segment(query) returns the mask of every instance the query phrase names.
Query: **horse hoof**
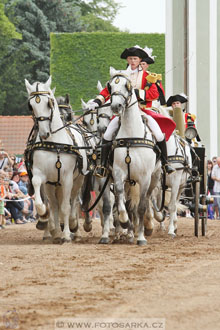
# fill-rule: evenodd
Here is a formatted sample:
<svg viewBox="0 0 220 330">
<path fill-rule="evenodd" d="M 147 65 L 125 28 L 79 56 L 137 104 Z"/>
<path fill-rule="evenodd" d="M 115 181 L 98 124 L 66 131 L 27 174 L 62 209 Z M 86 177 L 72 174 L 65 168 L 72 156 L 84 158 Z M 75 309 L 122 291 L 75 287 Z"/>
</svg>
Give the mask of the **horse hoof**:
<svg viewBox="0 0 220 330">
<path fill-rule="evenodd" d="M 43 241 L 51 241 L 51 236 L 45 236 L 44 238 L 43 236 Z"/>
<path fill-rule="evenodd" d="M 129 221 L 126 222 L 122 223 L 124 222 L 120 222 L 120 224 L 123 229 L 127 229 L 129 226 Z"/>
<path fill-rule="evenodd" d="M 48 222 L 49 221 L 45 221 L 43 222 L 39 220 L 38 221 L 36 225 L 36 228 L 39 230 L 45 230 L 47 228 Z"/>
<path fill-rule="evenodd" d="M 109 242 L 109 238 L 101 238 L 99 242 L 99 244 L 108 244 Z"/>
<path fill-rule="evenodd" d="M 68 238 L 62 238 L 62 243 L 60 244 L 66 243 L 70 243 L 72 239 L 71 238 L 67 239 Z"/>
<path fill-rule="evenodd" d="M 168 234 L 173 240 L 176 236 L 176 235 L 173 231 L 173 233 L 168 233 Z"/>
<path fill-rule="evenodd" d="M 153 232 L 153 229 L 146 229 L 145 227 L 144 232 L 145 236 L 151 236 Z"/>
<path fill-rule="evenodd" d="M 145 240 L 137 240 L 137 245 L 139 246 L 143 246 L 147 245 L 147 241 Z"/>
<path fill-rule="evenodd" d="M 60 244 L 60 245 L 64 243 L 61 237 L 57 237 L 53 239 L 53 244 Z"/>
<path fill-rule="evenodd" d="M 174 231 L 175 234 L 177 234 L 177 227 Z"/>
<path fill-rule="evenodd" d="M 76 233 L 78 230 L 78 222 L 75 228 L 70 228 L 70 232 L 72 233 Z"/>
<path fill-rule="evenodd" d="M 134 237 L 130 237 L 128 240 L 129 245 L 130 244 L 133 244 L 134 242 Z"/>
<path fill-rule="evenodd" d="M 83 227 L 86 232 L 90 232 L 92 229 L 92 224 L 85 224 L 84 222 Z"/>
</svg>

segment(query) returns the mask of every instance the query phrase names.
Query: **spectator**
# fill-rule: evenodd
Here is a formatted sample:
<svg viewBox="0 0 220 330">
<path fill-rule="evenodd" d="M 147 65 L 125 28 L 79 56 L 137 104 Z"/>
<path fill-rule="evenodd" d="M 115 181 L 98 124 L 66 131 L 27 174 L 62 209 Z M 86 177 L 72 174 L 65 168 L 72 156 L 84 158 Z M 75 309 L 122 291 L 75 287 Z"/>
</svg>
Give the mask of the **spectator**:
<svg viewBox="0 0 220 330">
<path fill-rule="evenodd" d="M 0 229 L 4 229 L 5 228 L 4 226 L 5 222 L 4 215 L 5 214 L 4 209 L 4 205 L 5 189 L 4 182 L 5 176 L 3 170 L 0 174 Z"/>
<path fill-rule="evenodd" d="M 29 179 L 28 174 L 25 169 L 23 172 L 19 173 L 20 179 L 18 183 L 19 188 L 27 198 L 28 194 L 28 189 Z M 26 199 L 24 202 L 24 207 L 29 210 L 29 212 L 30 214 L 26 216 L 26 219 L 31 221 L 35 221 L 35 219 L 33 215 L 34 207 L 33 199 L 29 196 L 29 199 Z"/>
<path fill-rule="evenodd" d="M 211 177 L 213 166 L 213 164 L 211 160 L 208 160 L 207 163 L 207 195 L 214 195 L 213 190 L 214 185 L 214 181 Z M 208 218 L 210 219 L 214 219 L 214 209 L 218 208 L 217 201 L 216 197 L 215 199 L 214 197 L 214 204 L 209 204 L 208 207 Z"/>
<path fill-rule="evenodd" d="M 207 163 L 207 190 L 208 190 L 207 192 L 211 194 L 209 195 L 213 195 L 214 180 L 213 180 L 211 176 L 213 167 L 213 162 L 210 160 L 208 160 Z"/>
<path fill-rule="evenodd" d="M 18 199 L 22 199 L 26 196 L 20 191 L 18 184 L 18 183 L 20 179 L 19 174 L 18 172 L 14 172 L 9 183 L 9 191 L 8 198 L 11 200 L 6 202 L 6 207 L 10 212 L 15 223 L 18 224 L 23 224 L 27 222 L 24 218 L 23 220 L 23 214 L 29 214 L 28 210 L 24 208 L 24 202 L 22 201 L 18 201 Z"/>
<path fill-rule="evenodd" d="M 10 165 L 11 167 L 13 164 L 13 162 L 7 152 L 3 151 L 0 151 L 0 169 L 3 170 L 4 170 L 6 166 Z"/>
<path fill-rule="evenodd" d="M 213 159 L 212 160 L 213 166 L 217 163 L 217 157 L 215 156 L 211 158 Z"/>
<path fill-rule="evenodd" d="M 220 196 L 220 157 L 217 157 L 216 162 L 216 163 L 213 167 L 211 177 L 214 181 L 214 188 L 213 186 L 214 195 Z M 218 196 L 217 201 L 217 206 L 215 210 L 216 212 L 216 219 L 220 220 L 219 214 L 220 206 L 220 200 Z"/>
</svg>

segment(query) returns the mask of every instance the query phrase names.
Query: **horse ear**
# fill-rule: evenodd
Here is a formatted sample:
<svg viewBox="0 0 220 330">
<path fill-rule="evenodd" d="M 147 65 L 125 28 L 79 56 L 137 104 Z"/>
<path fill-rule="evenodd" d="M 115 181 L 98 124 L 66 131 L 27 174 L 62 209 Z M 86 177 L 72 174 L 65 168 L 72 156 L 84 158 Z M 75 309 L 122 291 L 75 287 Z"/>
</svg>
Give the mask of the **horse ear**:
<svg viewBox="0 0 220 330">
<path fill-rule="evenodd" d="M 53 95 L 55 95 L 56 88 L 55 86 L 52 90 Z"/>
<path fill-rule="evenodd" d="M 66 94 L 65 100 L 66 104 L 70 104 L 70 101 L 69 94 Z"/>
<path fill-rule="evenodd" d="M 97 88 L 100 93 L 103 89 L 102 85 L 100 81 L 98 81 L 97 84 Z"/>
<path fill-rule="evenodd" d="M 48 88 L 50 88 L 52 80 L 52 76 L 51 75 L 45 84 Z"/>
<path fill-rule="evenodd" d="M 32 86 L 26 78 L 25 81 L 25 85 L 28 93 L 29 95 L 32 91 Z"/>
<path fill-rule="evenodd" d="M 83 111 L 85 109 L 87 109 L 87 104 L 83 101 L 85 100 L 81 99 L 81 103 Z"/>
<path fill-rule="evenodd" d="M 113 67 L 110 67 L 110 75 L 111 77 L 115 75 L 117 72 Z"/>
</svg>

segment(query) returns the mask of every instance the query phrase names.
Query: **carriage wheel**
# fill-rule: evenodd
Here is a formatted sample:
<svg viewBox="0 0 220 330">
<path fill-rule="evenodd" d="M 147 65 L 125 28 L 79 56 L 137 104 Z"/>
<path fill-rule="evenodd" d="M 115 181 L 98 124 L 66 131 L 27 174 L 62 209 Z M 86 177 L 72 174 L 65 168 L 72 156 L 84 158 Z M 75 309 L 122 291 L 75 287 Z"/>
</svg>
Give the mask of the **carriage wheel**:
<svg viewBox="0 0 220 330">
<path fill-rule="evenodd" d="M 196 236 L 198 237 L 199 218 L 199 207 L 200 187 L 200 183 L 199 181 L 195 183 L 195 208 L 194 219 L 195 235 Z"/>
<path fill-rule="evenodd" d="M 202 236 L 205 236 L 206 235 L 207 223 L 207 211 L 205 211 L 204 213 L 203 211 L 202 225 L 202 229 L 201 227 L 202 232 Z M 205 205 L 206 205 L 206 196 L 203 196 L 202 199 L 202 204 Z"/>
</svg>

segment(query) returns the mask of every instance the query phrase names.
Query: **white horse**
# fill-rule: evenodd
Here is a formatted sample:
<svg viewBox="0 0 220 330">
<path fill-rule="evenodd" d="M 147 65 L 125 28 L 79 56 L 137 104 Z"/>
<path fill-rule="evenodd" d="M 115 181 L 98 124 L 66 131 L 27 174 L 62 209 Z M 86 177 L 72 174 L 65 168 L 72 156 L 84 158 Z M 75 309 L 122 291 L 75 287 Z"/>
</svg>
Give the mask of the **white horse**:
<svg viewBox="0 0 220 330">
<path fill-rule="evenodd" d="M 25 83 L 28 94 L 28 101 L 30 109 L 37 128 L 37 135 L 34 141 L 28 145 L 33 156 L 32 163 L 32 182 L 35 193 L 35 204 L 37 212 L 42 219 L 49 220 L 49 211 L 46 206 L 41 197 L 41 188 L 42 186 L 49 201 L 50 209 L 52 213 L 50 219 L 54 220 L 54 226 L 52 222 L 52 234 L 54 243 L 59 243 L 64 240 L 69 242 L 71 238 L 69 227 L 69 219 L 71 228 L 76 228 L 78 224 L 75 207 L 76 197 L 82 185 L 84 178 L 83 174 L 87 173 L 87 163 L 86 150 L 77 148 L 85 145 L 83 138 L 78 128 L 73 125 L 68 129 L 63 128 L 63 123 L 61 119 L 57 102 L 51 89 L 51 76 L 46 83 L 35 82 L 32 86 L 25 78 Z M 60 222 L 64 222 L 64 230 L 62 234 L 60 227 Z"/>
<path fill-rule="evenodd" d="M 176 169 L 176 171 L 166 176 L 166 184 L 169 188 L 166 194 L 166 203 L 168 208 L 169 216 L 169 221 L 168 234 L 175 238 L 177 229 L 177 209 L 179 205 L 180 196 L 186 186 L 187 180 L 191 174 L 192 163 L 192 159 L 190 150 L 190 146 L 187 141 L 183 139 L 175 133 L 173 133 L 167 142 L 167 151 L 169 163 Z M 159 107 L 159 111 L 165 116 L 170 117 L 167 111 L 163 107 Z"/>
<path fill-rule="evenodd" d="M 154 144 L 152 134 L 146 125 L 144 125 L 136 96 L 130 80 L 126 75 L 126 71 L 123 73 L 112 68 L 110 68 L 111 79 L 108 85 L 111 96 L 111 107 L 114 113 L 120 115 L 121 124 L 114 143 L 115 148 L 114 153 L 114 159 L 112 171 L 117 199 L 118 204 L 119 220 L 122 227 L 129 227 L 129 220 L 125 204 L 125 196 L 124 185 L 127 180 L 132 184 L 139 183 L 139 200 L 138 209 L 139 223 L 137 245 L 145 245 L 147 241 L 144 235 L 144 216 L 150 202 L 150 194 L 152 190 L 152 178 L 154 177 L 155 181 L 155 185 L 160 176 L 161 168 L 160 162 L 156 163 L 156 155 L 153 149 Z"/>
<path fill-rule="evenodd" d="M 109 181 L 104 191 L 100 200 L 97 205 L 97 209 L 98 209 L 101 220 L 102 230 L 102 236 L 99 243 L 104 244 L 109 243 L 109 231 L 114 231 L 113 220 L 113 215 L 114 195 L 110 191 L 110 181 Z M 109 117 L 102 109 L 96 109 L 89 112 L 85 110 L 88 108 L 86 103 L 81 99 L 82 108 L 86 114 L 83 117 L 83 122 L 89 131 L 96 135 L 96 145 L 100 144 L 101 140 L 101 135 L 98 131 L 98 124 L 101 123 L 101 130 L 103 131 L 106 129 L 107 125 L 104 127 L 104 122 L 108 119 L 107 124 L 109 123 L 111 117 Z M 89 176 L 92 182 L 91 183 L 92 190 L 96 192 L 96 197 L 98 197 L 103 188 L 104 184 L 105 184 L 106 178 L 99 178 L 95 176 Z M 85 215 L 87 219 L 87 224 L 89 221 L 89 215 L 88 211 Z M 89 198 L 86 205 L 87 209 L 89 205 Z M 111 109 L 109 107 L 108 111 Z"/>
</svg>

